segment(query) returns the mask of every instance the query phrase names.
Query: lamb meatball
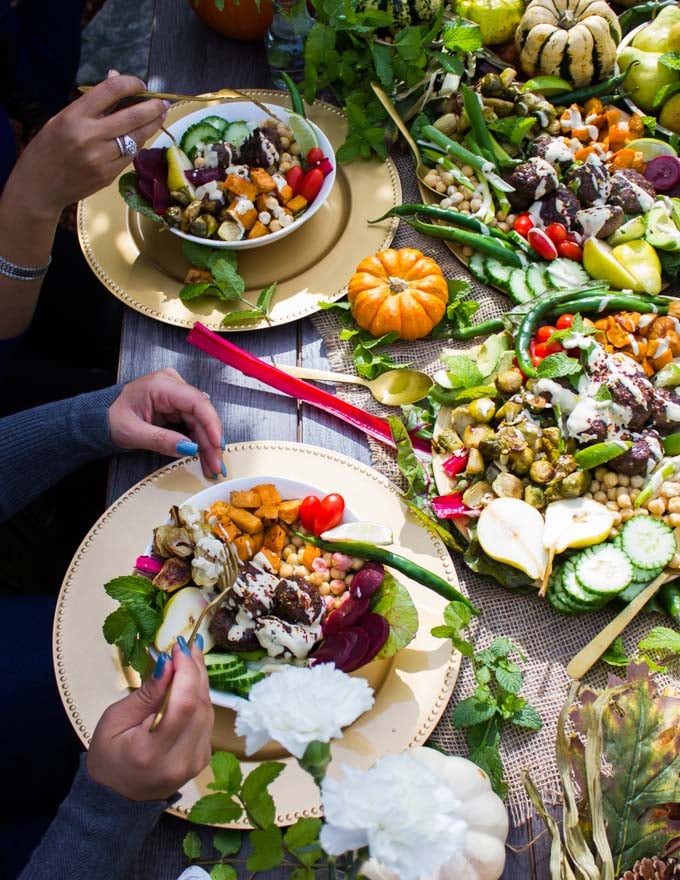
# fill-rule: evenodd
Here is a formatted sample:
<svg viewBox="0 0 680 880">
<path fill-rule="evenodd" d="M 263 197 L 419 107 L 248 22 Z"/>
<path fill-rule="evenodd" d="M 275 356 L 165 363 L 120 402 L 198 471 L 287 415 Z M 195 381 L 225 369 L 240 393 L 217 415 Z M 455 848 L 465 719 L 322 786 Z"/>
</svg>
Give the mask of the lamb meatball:
<svg viewBox="0 0 680 880">
<path fill-rule="evenodd" d="M 553 137 L 547 134 L 541 134 L 534 140 L 529 149 L 529 157 L 543 159 L 555 167 L 564 171 L 573 164 L 573 155 L 562 139 Z"/>
<path fill-rule="evenodd" d="M 275 589 L 273 614 L 278 617 L 289 622 L 310 625 L 318 621 L 323 614 L 324 603 L 320 593 L 301 577 L 290 577 L 281 579 Z"/>
<path fill-rule="evenodd" d="M 506 194 L 513 208 L 520 210 L 524 210 L 530 206 L 532 202 L 542 198 L 553 191 L 558 185 L 557 173 L 551 164 L 540 158 L 532 158 L 514 168 L 512 172 L 505 178 L 515 189 Z"/>
<path fill-rule="evenodd" d="M 611 176 L 611 188 L 609 203 L 621 207 L 626 214 L 640 214 L 650 209 L 656 197 L 655 187 L 634 169 L 620 169 Z"/>
<path fill-rule="evenodd" d="M 249 626 L 242 626 L 237 623 L 235 610 L 222 604 L 214 614 L 209 626 L 209 631 L 213 636 L 218 647 L 233 652 L 254 650 L 260 647 L 253 624 Z"/>
<path fill-rule="evenodd" d="M 661 459 L 663 455 L 661 444 L 658 435 L 653 431 L 633 441 L 633 446 L 623 454 L 613 459 L 608 466 L 618 473 L 630 476 L 646 476 Z"/>
<path fill-rule="evenodd" d="M 609 173 L 605 165 L 596 157 L 589 157 L 588 161 L 580 165 L 572 166 L 566 173 L 564 182 L 576 195 L 581 205 L 586 208 L 595 205 L 604 205 L 608 200 L 611 188 L 611 181 Z"/>
<path fill-rule="evenodd" d="M 581 229 L 586 236 L 593 236 L 603 239 L 608 237 L 624 222 L 625 216 L 623 211 L 620 207 L 612 205 L 601 205 L 596 207 L 585 208 L 577 212 L 576 219 L 577 226 Z"/>
<path fill-rule="evenodd" d="M 540 216 L 545 225 L 555 222 L 566 225 L 571 230 L 576 230 L 576 216 L 581 207 L 577 198 L 571 190 L 561 184 L 552 192 L 543 198 L 540 203 Z"/>
</svg>

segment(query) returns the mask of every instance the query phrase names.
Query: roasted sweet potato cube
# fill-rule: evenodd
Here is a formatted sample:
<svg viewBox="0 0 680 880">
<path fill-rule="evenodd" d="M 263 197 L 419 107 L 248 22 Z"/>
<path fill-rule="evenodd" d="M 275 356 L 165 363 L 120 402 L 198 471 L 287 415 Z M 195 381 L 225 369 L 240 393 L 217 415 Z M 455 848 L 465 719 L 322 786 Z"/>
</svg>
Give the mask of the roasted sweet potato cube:
<svg viewBox="0 0 680 880">
<path fill-rule="evenodd" d="M 252 228 L 248 231 L 247 238 L 252 239 L 263 236 L 269 234 L 268 228 L 257 219 Z"/>
<path fill-rule="evenodd" d="M 277 523 L 272 525 L 266 529 L 264 536 L 264 546 L 276 553 L 280 554 L 287 541 L 287 534 L 284 528 Z"/>
<path fill-rule="evenodd" d="M 252 168 L 250 174 L 251 179 L 260 193 L 267 193 L 275 191 L 277 187 L 275 180 L 272 177 L 264 168 Z"/>
<path fill-rule="evenodd" d="M 263 531 L 254 534 L 242 535 L 238 537 L 233 541 L 238 555 L 241 560 L 246 561 L 252 559 L 255 554 L 261 549 L 263 540 Z"/>
<path fill-rule="evenodd" d="M 263 524 L 261 520 L 245 509 L 231 506 L 229 511 L 229 515 L 232 521 L 244 532 L 250 534 L 254 534 L 263 529 Z"/>
<path fill-rule="evenodd" d="M 265 521 L 269 521 L 269 525 L 278 519 L 278 507 L 275 505 L 263 505 L 255 511 L 255 515 Z"/>
<path fill-rule="evenodd" d="M 266 558 L 273 569 L 274 573 L 278 573 L 279 571 L 281 560 L 280 556 L 276 553 L 275 553 L 266 546 L 262 546 L 260 551 Z"/>
<path fill-rule="evenodd" d="M 280 495 L 274 484 L 259 484 L 252 488 L 260 496 L 262 505 L 276 505 L 280 504 L 282 500 Z"/>
<path fill-rule="evenodd" d="M 308 201 L 301 195 L 297 195 L 285 203 L 286 208 L 294 215 L 300 212 L 308 205 Z"/>
<path fill-rule="evenodd" d="M 295 522 L 298 518 L 300 507 L 302 503 L 302 499 L 296 499 L 294 500 L 282 501 L 278 506 L 278 517 L 283 523 L 291 524 Z"/>
<path fill-rule="evenodd" d="M 235 174 L 229 174 L 224 183 L 224 189 L 229 192 L 246 198 L 253 202 L 258 194 L 257 187 L 251 181 L 239 176 Z"/>
<path fill-rule="evenodd" d="M 222 540 L 228 541 L 232 541 L 242 533 L 233 521 L 225 518 L 221 518 L 215 520 L 211 527 L 214 535 Z"/>
<path fill-rule="evenodd" d="M 293 190 L 291 186 L 287 183 L 277 189 L 277 194 L 279 201 L 285 205 L 293 198 Z"/>
<path fill-rule="evenodd" d="M 230 502 L 232 506 L 243 508 L 251 508 L 255 509 L 261 506 L 263 502 L 259 493 L 255 490 L 246 490 L 242 491 L 232 491 L 230 494 Z"/>
</svg>

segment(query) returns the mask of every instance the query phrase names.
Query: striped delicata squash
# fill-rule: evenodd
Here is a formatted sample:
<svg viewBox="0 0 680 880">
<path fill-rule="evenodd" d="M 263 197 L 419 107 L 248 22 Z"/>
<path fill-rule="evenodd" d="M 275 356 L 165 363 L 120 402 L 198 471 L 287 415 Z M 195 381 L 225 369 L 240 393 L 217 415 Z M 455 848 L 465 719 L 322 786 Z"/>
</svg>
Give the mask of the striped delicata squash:
<svg viewBox="0 0 680 880">
<path fill-rule="evenodd" d="M 520 66 L 529 78 L 541 74 L 557 75 L 573 83 L 577 88 L 601 81 L 613 71 L 617 45 L 621 38 L 621 31 L 616 14 L 604 0 L 530 0 L 515 33 L 515 41 L 520 57 Z"/>
</svg>

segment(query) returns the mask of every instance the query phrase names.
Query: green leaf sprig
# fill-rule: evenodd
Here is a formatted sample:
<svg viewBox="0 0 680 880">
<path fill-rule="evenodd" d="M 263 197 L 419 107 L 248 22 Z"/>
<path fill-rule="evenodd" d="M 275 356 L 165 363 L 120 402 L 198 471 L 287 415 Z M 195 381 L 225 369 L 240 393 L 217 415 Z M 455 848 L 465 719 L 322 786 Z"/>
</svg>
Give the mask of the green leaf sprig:
<svg viewBox="0 0 680 880">
<path fill-rule="evenodd" d="M 118 647 L 123 654 L 123 665 L 130 665 L 144 677 L 149 673 L 152 663 L 148 650 L 153 643 L 155 634 L 162 622 L 163 610 L 168 598 L 168 594 L 154 587 L 149 578 L 133 575 L 116 577 L 105 585 L 105 590 L 111 598 L 120 603 L 120 607 L 108 615 L 103 625 L 103 633 L 107 642 Z"/>
<path fill-rule="evenodd" d="M 476 683 L 475 691 L 471 696 L 459 702 L 453 710 L 452 720 L 455 727 L 467 729 L 467 740 L 470 750 L 468 758 L 482 768 L 489 776 L 494 790 L 501 798 L 506 796 L 508 788 L 504 780 L 504 770 L 499 748 L 503 726 L 507 723 L 532 731 L 541 729 L 542 721 L 538 713 L 519 693 L 524 682 L 520 667 L 510 656 L 517 655 L 522 662 L 526 659 L 510 639 L 503 637 L 496 638 L 487 648 L 477 651 L 473 642 L 466 634 L 472 615 L 469 608 L 461 602 L 449 602 L 444 611 L 444 624 L 433 628 L 432 635 L 439 638 L 448 638 L 462 655 L 468 658 L 472 666 Z"/>
<path fill-rule="evenodd" d="M 234 251 L 199 245 L 190 241 L 183 241 L 182 248 L 184 255 L 190 264 L 196 268 L 209 270 L 213 278 L 209 281 L 186 284 L 179 292 L 180 299 L 187 304 L 202 296 L 214 296 L 224 302 L 241 302 L 247 307 L 231 311 L 223 317 L 222 325 L 231 326 L 265 320 L 271 324 L 269 313 L 277 285 L 275 281 L 260 292 L 255 305 L 243 296 L 245 289 L 245 280 L 238 272 L 236 255 Z"/>
</svg>

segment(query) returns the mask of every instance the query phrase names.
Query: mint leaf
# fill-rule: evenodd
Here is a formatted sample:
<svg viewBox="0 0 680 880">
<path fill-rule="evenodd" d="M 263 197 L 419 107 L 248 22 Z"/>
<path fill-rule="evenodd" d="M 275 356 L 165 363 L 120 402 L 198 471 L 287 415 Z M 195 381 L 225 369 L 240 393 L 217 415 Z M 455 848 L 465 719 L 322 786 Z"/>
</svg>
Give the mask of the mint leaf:
<svg viewBox="0 0 680 880">
<path fill-rule="evenodd" d="M 539 377 L 548 379 L 557 378 L 573 375 L 581 371 L 581 366 L 578 360 L 567 355 L 563 352 L 550 354 L 539 363 L 536 369 Z"/>
<path fill-rule="evenodd" d="M 598 389 L 593 399 L 598 402 L 607 402 L 612 400 L 612 396 L 610 391 L 607 385 L 602 384 Z"/>
<path fill-rule="evenodd" d="M 452 388 L 470 388 L 476 386 L 482 385 L 484 377 L 481 371 L 474 360 L 468 356 L 449 354 L 442 354 L 440 358 L 447 369 L 447 377 Z"/>
<path fill-rule="evenodd" d="M 213 754 L 210 763 L 211 768 L 215 777 L 214 782 L 209 783 L 208 787 L 219 791 L 223 791 L 231 795 L 237 793 L 242 781 L 242 773 L 239 761 L 232 753 L 222 751 L 218 751 Z"/>
<path fill-rule="evenodd" d="M 265 313 L 268 313 L 271 306 L 271 302 L 277 288 L 277 282 L 273 282 L 273 283 L 264 288 L 259 295 L 256 304 L 258 309 Z"/>
<path fill-rule="evenodd" d="M 518 693 L 522 685 L 522 675 L 518 665 L 510 661 L 506 659 L 499 660 L 495 670 L 495 678 L 500 687 L 509 692 L 514 694 Z"/>
<path fill-rule="evenodd" d="M 284 763 L 276 762 L 266 762 L 255 768 L 246 778 L 241 789 L 241 797 L 247 811 L 258 826 L 268 826 L 273 824 L 275 817 L 275 810 L 274 801 L 266 788 L 281 774 L 285 767 Z"/>
<path fill-rule="evenodd" d="M 213 847 L 223 856 L 228 856 L 238 853 L 242 844 L 242 837 L 241 832 L 231 829 L 220 829 L 215 834 L 213 838 Z"/>
<path fill-rule="evenodd" d="M 680 70 L 680 52 L 668 52 L 661 55 L 659 59 L 659 63 L 673 70 Z"/>
<path fill-rule="evenodd" d="M 150 600 L 159 592 L 148 579 L 140 576 L 132 575 L 127 575 L 115 578 L 105 584 L 104 587 L 107 594 L 114 600 L 126 605 L 140 603 L 148 605 Z"/>
<path fill-rule="evenodd" d="M 202 844 L 199 834 L 195 831 L 189 831 L 185 836 L 183 840 L 183 850 L 185 855 L 191 860 L 200 858 L 202 853 Z"/>
<path fill-rule="evenodd" d="M 318 841 L 322 823 L 320 819 L 303 817 L 298 819 L 296 823 L 287 829 L 284 835 L 284 841 L 287 848 L 294 850 L 308 846 Z"/>
<path fill-rule="evenodd" d="M 243 812 L 242 806 L 225 793 L 217 793 L 204 796 L 195 803 L 189 814 L 189 820 L 198 824 L 222 824 L 239 819 Z"/>
<path fill-rule="evenodd" d="M 627 667 L 631 660 L 626 653 L 622 636 L 618 636 L 602 655 L 601 659 L 606 663 L 613 666 Z"/>
<path fill-rule="evenodd" d="M 103 627 L 103 633 L 105 638 L 108 643 L 120 647 L 126 657 L 131 653 L 137 634 L 137 626 L 134 619 L 127 608 L 121 607 L 110 614 L 106 617 Z"/>
<path fill-rule="evenodd" d="M 135 172 L 129 172 L 119 177 L 119 193 L 130 208 L 149 218 L 158 225 L 164 228 L 168 225 L 161 215 L 157 214 L 153 209 L 152 205 L 140 194 L 137 185 L 137 176 Z"/>
<path fill-rule="evenodd" d="M 447 625 L 453 628 L 457 631 L 466 627 L 470 622 L 472 618 L 472 611 L 468 606 L 461 602 L 455 601 L 450 601 L 444 609 L 444 620 Z"/>
<path fill-rule="evenodd" d="M 653 101 L 653 107 L 656 108 L 660 107 L 669 98 L 674 94 L 680 91 L 680 82 L 665 84 L 655 95 Z"/>
<path fill-rule="evenodd" d="M 487 123 L 487 127 L 492 131 L 501 135 L 503 139 L 508 141 L 513 144 L 519 146 L 525 138 L 529 136 L 536 123 L 536 118 L 533 116 L 515 117 L 500 118 Z"/>
<path fill-rule="evenodd" d="M 643 651 L 651 651 L 670 652 L 680 656 L 680 633 L 668 627 L 659 626 L 652 629 L 638 644 L 639 649 Z"/>
<path fill-rule="evenodd" d="M 263 312 L 258 309 L 244 309 L 230 312 L 223 317 L 221 324 L 227 326 L 237 325 L 262 320 L 265 316 Z"/>
<path fill-rule="evenodd" d="M 656 131 L 657 120 L 654 116 L 642 115 L 641 118 L 644 126 L 647 128 L 651 135 L 654 135 Z"/>
<path fill-rule="evenodd" d="M 204 295 L 220 296 L 220 291 L 213 282 L 197 282 L 183 286 L 179 292 L 180 299 L 184 302 L 190 302 Z"/>
<path fill-rule="evenodd" d="M 238 875 L 234 867 L 231 865 L 220 863 L 221 864 L 216 864 L 211 868 L 210 875 L 211 880 L 237 880 Z"/>
<path fill-rule="evenodd" d="M 254 851 L 248 857 L 246 864 L 247 869 L 254 872 L 268 870 L 277 866 L 283 861 L 282 832 L 278 827 L 273 826 L 262 830 L 253 830 L 250 834 L 250 841 Z"/>
<path fill-rule="evenodd" d="M 466 727 L 478 724 L 482 722 L 487 721 L 495 715 L 496 709 L 494 702 L 490 699 L 488 695 L 476 693 L 471 696 L 461 701 L 455 706 L 452 719 L 455 727 Z"/>
<path fill-rule="evenodd" d="M 298 867 L 292 871 L 290 876 L 290 880 L 315 880 L 316 876 L 315 872 L 309 867 Z"/>
<path fill-rule="evenodd" d="M 407 589 L 395 579 L 390 572 L 386 571 L 382 585 L 372 598 L 370 608 L 371 612 L 382 615 L 387 621 L 390 627 L 390 631 L 387 641 L 376 657 L 383 658 L 392 656 L 411 642 L 416 635 L 418 624 L 418 613 Z"/>
<path fill-rule="evenodd" d="M 239 299 L 245 290 L 245 280 L 238 274 L 237 269 L 221 258 L 211 260 L 210 266 L 213 276 L 221 294 L 221 298 L 226 300 Z"/>
<path fill-rule="evenodd" d="M 493 789 L 498 796 L 504 799 L 507 794 L 508 787 L 504 780 L 504 770 L 499 752 L 496 747 L 489 745 L 482 745 L 469 752 L 468 759 L 474 763 L 487 773 L 491 782 Z"/>
<path fill-rule="evenodd" d="M 197 268 L 208 269 L 211 258 L 216 254 L 220 254 L 219 250 L 209 246 L 201 245 L 191 241 L 182 240 L 182 251 L 184 256 L 191 265 Z"/>
<path fill-rule="evenodd" d="M 442 35 L 445 48 L 451 52 L 461 51 L 467 53 L 476 51 L 482 47 L 482 41 L 481 32 L 479 26 L 460 19 L 445 23 Z"/>
<path fill-rule="evenodd" d="M 510 720 L 514 725 L 531 730 L 540 730 L 543 725 L 541 717 L 537 711 L 530 705 L 526 704 L 511 716 Z"/>
</svg>

